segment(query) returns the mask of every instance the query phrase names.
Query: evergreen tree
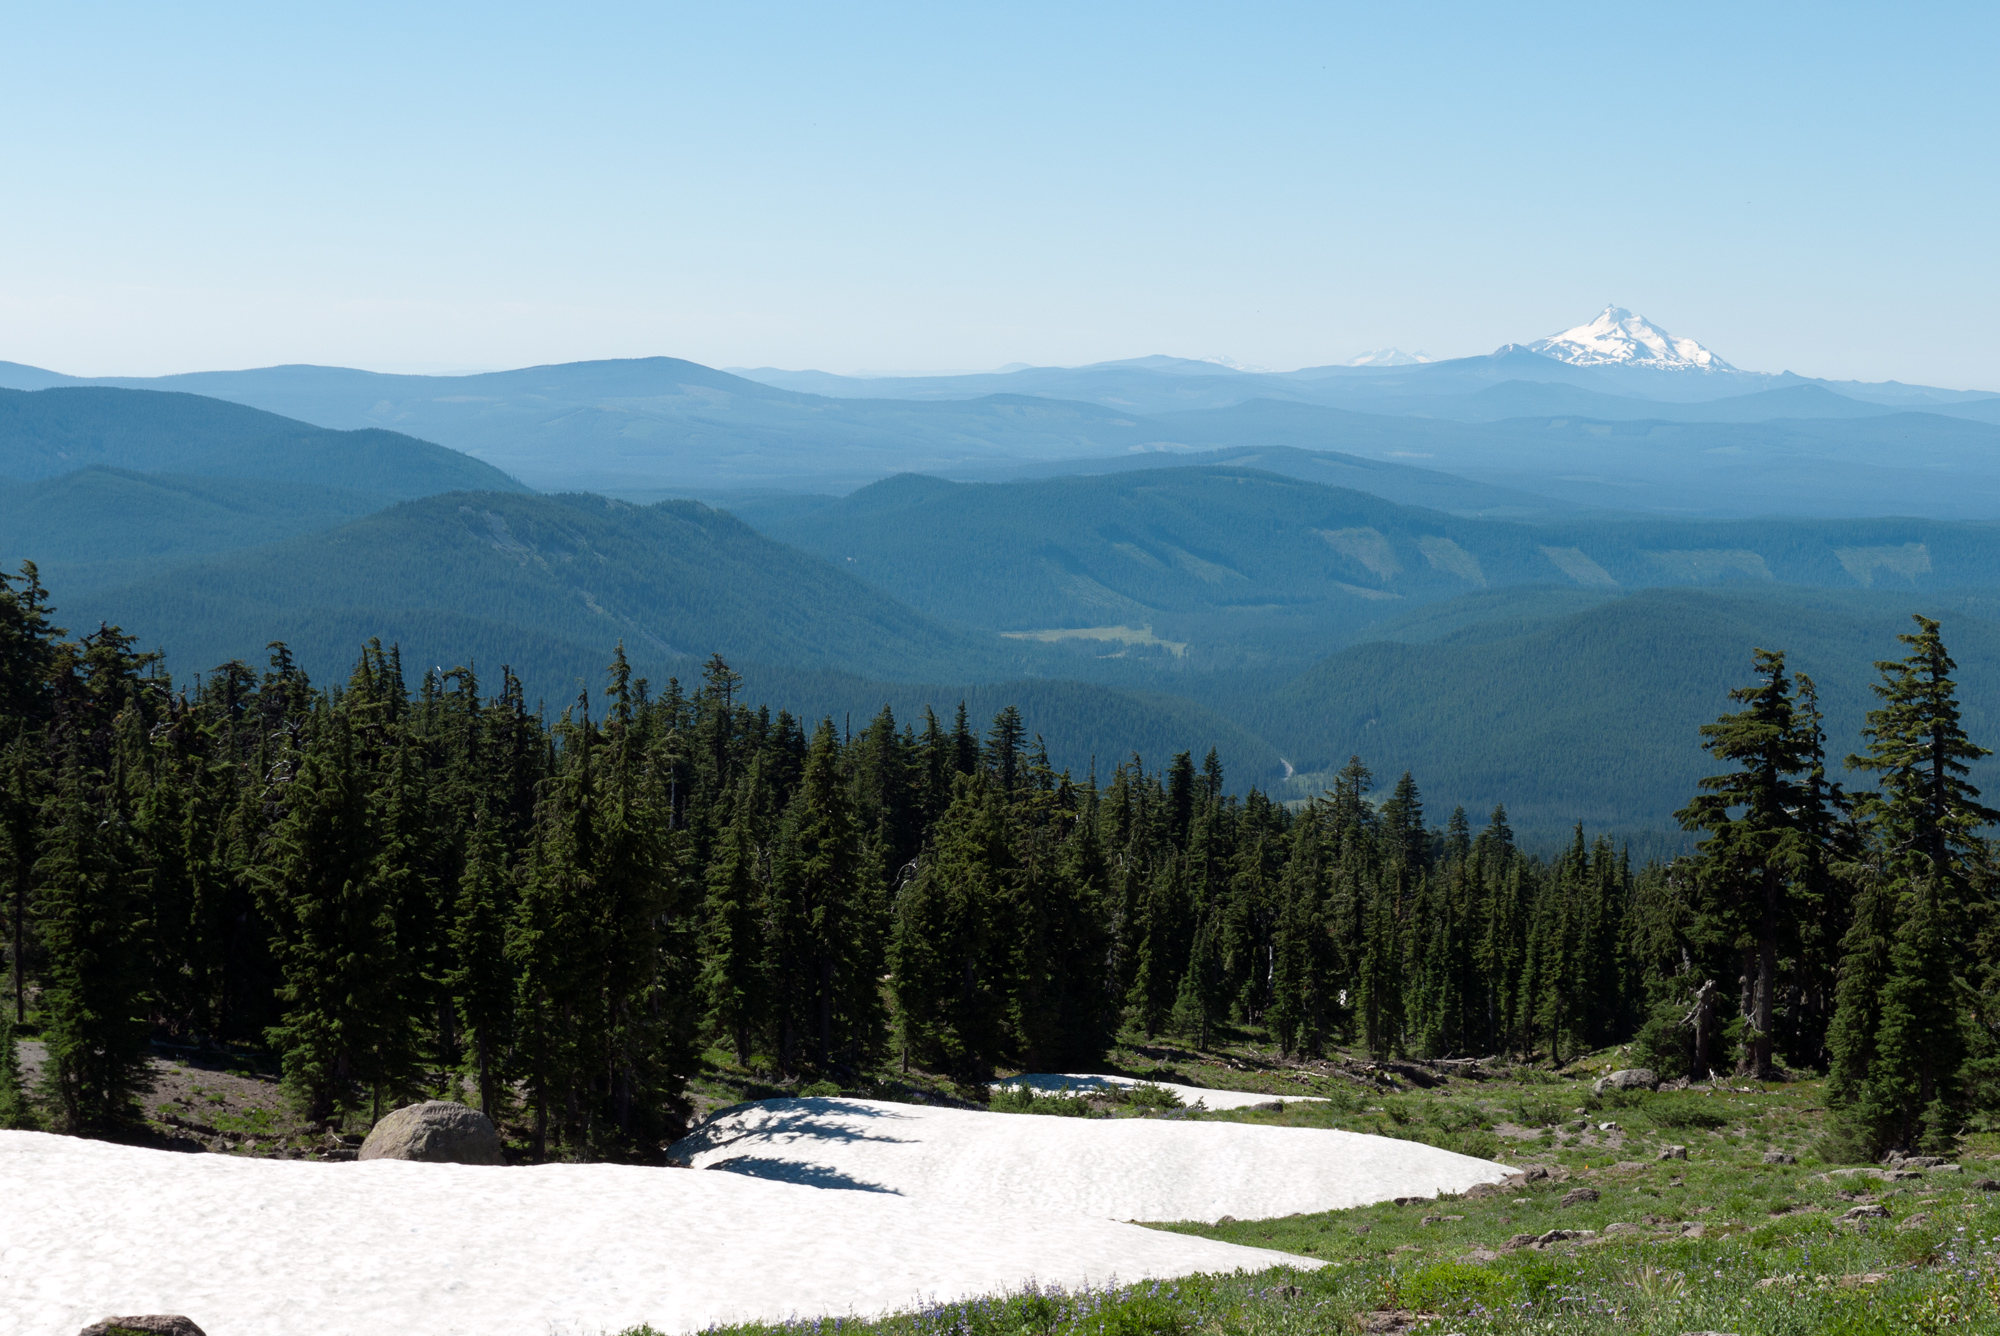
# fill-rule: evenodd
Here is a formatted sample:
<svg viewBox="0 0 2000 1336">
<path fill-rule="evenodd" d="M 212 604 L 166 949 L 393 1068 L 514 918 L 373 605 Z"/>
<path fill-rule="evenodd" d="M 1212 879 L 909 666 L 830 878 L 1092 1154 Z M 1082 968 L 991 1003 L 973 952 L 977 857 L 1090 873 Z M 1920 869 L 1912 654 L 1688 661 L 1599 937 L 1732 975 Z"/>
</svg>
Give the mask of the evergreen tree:
<svg viewBox="0 0 2000 1336">
<path fill-rule="evenodd" d="M 0 1130 L 35 1130 L 40 1124 L 28 1099 L 22 1078 L 13 1019 L 0 1010 Z"/>
<path fill-rule="evenodd" d="M 497 1123 L 506 1111 L 505 1059 L 510 1045 L 514 981 L 506 950 L 506 934 L 512 908 L 508 874 L 495 818 L 483 809 L 477 813 L 470 836 L 450 929 L 451 965 L 443 981 L 464 1031 L 481 1110 Z"/>
<path fill-rule="evenodd" d="M 752 791 L 738 797 L 735 815 L 725 833 L 708 871 L 706 920 L 701 975 L 701 988 L 709 1025 L 730 1039 L 738 1066 L 749 1066 L 752 1037 L 761 1019 L 766 990 L 764 971 L 767 948 L 765 926 L 764 889 L 759 879 L 758 804 Z M 754 771 L 749 787 L 754 788 L 759 771 Z"/>
<path fill-rule="evenodd" d="M 146 972 L 138 912 L 140 900 L 118 769 L 107 775 L 87 768 L 82 740 L 73 736 L 52 803 L 42 855 L 36 866 L 39 934 L 47 954 L 41 1032 L 47 1056 L 42 1078 L 58 1131 L 108 1134 L 137 1121 L 136 1098 L 151 1086 L 146 1074 Z"/>
<path fill-rule="evenodd" d="M 1873 688 L 1883 704 L 1868 716 L 1866 754 L 1848 757 L 1848 765 L 1880 774 L 1880 791 L 1858 795 L 1855 809 L 1869 840 L 1862 871 L 1866 881 L 1847 940 L 1831 1044 L 1834 1060 L 1827 1096 L 1848 1142 L 1871 1153 L 1894 1147 L 1949 1150 L 1961 1125 L 1968 1047 L 1962 967 L 1974 873 L 1985 853 L 1976 830 L 2000 818 L 1966 778 L 1970 762 L 1991 753 L 1965 735 L 1952 674 L 1956 670 L 1934 620 L 1917 616 L 1918 632 L 1898 637 L 1912 652 L 1903 660 L 1877 663 L 1884 680 Z"/>
<path fill-rule="evenodd" d="M 1006 945 L 1009 936 L 1007 918 L 1014 866 L 1000 800 L 982 772 L 957 779 L 953 802 L 933 834 L 933 846 L 897 899 L 889 963 L 905 1055 L 969 1081 L 983 1080 L 1007 1048 L 1008 1007 L 1014 987 Z"/>
<path fill-rule="evenodd" d="M 284 796 L 285 812 L 271 833 L 271 856 L 257 871 L 265 913 L 273 925 L 282 975 L 283 1016 L 268 1038 L 283 1058 L 284 1078 L 309 1120 L 328 1124 L 343 1110 L 358 1108 L 364 1093 L 374 1115 L 385 1096 L 394 1100 L 415 1091 L 418 1059 L 414 1028 L 401 994 L 402 970 L 397 946 L 395 889 L 377 864 L 377 825 L 357 762 L 353 736 L 344 713 L 323 703 L 312 714 L 305 749 Z"/>
<path fill-rule="evenodd" d="M 1696 867 L 1718 934 L 1728 939 L 1743 960 L 1745 1039 L 1743 1070 L 1763 1080 L 1771 1077 L 1776 1014 L 1781 958 L 1797 960 L 1802 921 L 1820 910 L 1826 897 L 1837 793 L 1828 793 L 1813 777 L 1824 773 L 1816 713 L 1799 709 L 1782 652 L 1754 651 L 1759 683 L 1731 691 L 1731 698 L 1749 707 L 1701 727 L 1706 751 L 1735 768 L 1700 781 L 1701 794 L 1677 816 L 1684 828 L 1704 832 Z"/>
</svg>

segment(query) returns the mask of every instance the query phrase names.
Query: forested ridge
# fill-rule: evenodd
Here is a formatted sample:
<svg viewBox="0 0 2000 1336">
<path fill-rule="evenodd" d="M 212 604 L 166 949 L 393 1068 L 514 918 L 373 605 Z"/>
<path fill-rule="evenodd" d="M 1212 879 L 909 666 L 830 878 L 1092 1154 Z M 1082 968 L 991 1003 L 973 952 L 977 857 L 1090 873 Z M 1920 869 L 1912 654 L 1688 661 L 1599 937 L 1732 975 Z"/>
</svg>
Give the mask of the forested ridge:
<svg viewBox="0 0 2000 1336">
<path fill-rule="evenodd" d="M 1303 805 L 1229 792 L 1215 753 L 1059 771 L 1011 706 L 987 723 L 883 712 L 854 730 L 754 707 L 740 677 L 717 655 L 697 683 L 648 684 L 617 649 L 602 683 L 548 720 L 505 668 L 485 682 L 469 666 L 407 674 L 396 647 L 365 644 L 344 683 L 314 684 L 278 642 L 261 670 L 231 661 L 183 689 L 115 626 L 67 638 L 31 565 L 0 587 L 0 856 L 11 992 L 0 1039 L 0 1123 L 115 1136 L 134 1125 L 152 1039 L 265 1048 L 303 1112 L 331 1125 L 425 1093 L 462 1093 L 494 1116 L 530 1157 L 650 1158 L 684 1125 L 686 1081 L 703 1061 L 733 1061 L 800 1084 L 902 1065 L 976 1084 L 1001 1068 L 1084 1069 L 1124 1024 L 1205 1044 L 1221 1028 L 1259 1027 L 1291 1055 L 1358 1043 L 1379 1054 L 1570 1056 L 1618 1042 L 1669 1074 L 1823 1068 L 1847 1146 L 1861 1151 L 1943 1146 L 1992 1102 L 1994 941 L 1985 808 L 1963 775 L 1982 750 L 1965 736 L 1939 625 L 1919 617 L 1904 660 L 1879 664 L 1878 705 L 1847 764 L 1879 785 L 1850 791 L 1836 779 L 1812 683 L 1760 650 L 1733 712 L 1701 731 L 1715 770 L 1677 816 L 1701 838 L 1697 855 L 1642 867 L 1579 825 L 1567 849 L 1546 860 L 1517 849 L 1503 808 L 1434 820 L 1412 775 L 1379 784 L 1358 759 Z M 21 1089 L 14 1026 L 46 1044 L 41 1083 Z"/>
</svg>

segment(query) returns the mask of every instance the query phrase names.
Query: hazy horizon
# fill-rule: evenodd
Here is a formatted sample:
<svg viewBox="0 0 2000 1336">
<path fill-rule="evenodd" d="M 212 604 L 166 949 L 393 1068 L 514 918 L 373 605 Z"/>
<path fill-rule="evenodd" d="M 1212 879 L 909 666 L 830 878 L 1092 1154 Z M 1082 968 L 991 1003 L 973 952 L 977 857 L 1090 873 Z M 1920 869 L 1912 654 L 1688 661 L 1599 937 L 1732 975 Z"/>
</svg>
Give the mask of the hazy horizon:
<svg viewBox="0 0 2000 1336">
<path fill-rule="evenodd" d="M 1457 358 L 1566 329 L 1613 300 L 1748 369 L 1956 386 L 2000 385 L 2000 263 L 1989 243 L 2000 91 L 1983 74 L 2000 22 L 1993 10 L 1765 12 L 1713 7 L 1521 14 L 1467 6 L 1444 14 L 1281 5 L 1253 12 L 1036 6 L 989 15 L 894 6 L 728 12 L 618 5 L 556 20 L 529 11 L 366 5 L 336 14 L 23 11 L 14 15 L 0 96 L 13 207 L 0 220 L 0 358 L 90 377 L 297 363 L 435 371 L 664 354 L 717 366 L 847 370 L 1083 365 L 1164 351 L 1277 368 L 1334 364 L 1385 346 Z"/>
</svg>

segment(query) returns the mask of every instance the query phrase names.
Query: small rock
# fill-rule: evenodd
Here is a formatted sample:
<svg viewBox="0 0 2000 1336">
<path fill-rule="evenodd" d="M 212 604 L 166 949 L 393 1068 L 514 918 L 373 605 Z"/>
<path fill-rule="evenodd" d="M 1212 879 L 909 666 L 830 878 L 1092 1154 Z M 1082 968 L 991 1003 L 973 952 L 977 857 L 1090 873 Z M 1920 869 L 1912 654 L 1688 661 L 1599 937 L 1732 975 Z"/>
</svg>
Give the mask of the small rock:
<svg viewBox="0 0 2000 1336">
<path fill-rule="evenodd" d="M 1223 1215 L 1215 1222 L 1218 1226 L 1226 1224 L 1232 1224 L 1237 1223 L 1236 1218 L 1230 1215 Z"/>
<path fill-rule="evenodd" d="M 1535 1242 L 1543 1245 L 1590 1236 L 1591 1231 L 1579 1231 L 1559 1228 L 1551 1230 L 1535 1238 Z"/>
<path fill-rule="evenodd" d="M 1510 1250 L 1514 1250 L 1526 1247 L 1538 1241 L 1539 1235 L 1525 1233 L 1520 1233 L 1511 1236 L 1504 1246 Z"/>
<path fill-rule="evenodd" d="M 376 1124 L 359 1151 L 359 1160 L 394 1159 L 436 1163 L 496 1165 L 501 1162 L 501 1140 L 489 1119 L 483 1113 L 450 1101 L 429 1101 L 395 1110 Z"/>
<path fill-rule="evenodd" d="M 1957 1174 L 1963 1172 L 1961 1164 L 1944 1164 L 1943 1165 L 1933 1166 L 1930 1172 L 1934 1174 Z"/>
<path fill-rule="evenodd" d="M 1462 1195 L 1468 1199 L 1485 1198 L 1500 1195 L 1500 1190 L 1497 1185 L 1489 1183 L 1480 1183 L 1473 1186 L 1465 1191 Z"/>
<path fill-rule="evenodd" d="M 144 1315 L 108 1318 L 83 1329 L 78 1336 L 122 1336 L 126 1333 L 142 1333 L 146 1336 L 206 1336 L 201 1328 L 190 1319 L 180 1315 Z"/>
<path fill-rule="evenodd" d="M 1792 1165 L 1797 1163 L 1796 1157 L 1778 1150 L 1765 1151 L 1762 1157 L 1762 1163 L 1769 1165 Z"/>
<path fill-rule="evenodd" d="M 1896 1228 L 1900 1231 L 1906 1231 L 1922 1229 L 1930 1223 L 1931 1218 L 1928 1214 L 1919 1212 L 1911 1215 L 1897 1223 Z"/>
<path fill-rule="evenodd" d="M 1839 1218 L 1843 1221 L 1856 1221 L 1873 1218 L 1888 1218 L 1890 1213 L 1887 1208 L 1878 1204 L 1865 1204 L 1852 1207 Z"/>
<path fill-rule="evenodd" d="M 1614 1222 L 1605 1226 L 1604 1233 L 1608 1235 L 1617 1234 L 1632 1234 L 1641 1232 L 1640 1226 L 1631 1223 L 1621 1222 Z"/>
<path fill-rule="evenodd" d="M 1250 1106 L 1254 1111 L 1283 1112 L 1287 1106 L 1283 1100 L 1274 1100 Z"/>
<path fill-rule="evenodd" d="M 1596 1189 L 1586 1186 L 1579 1186 L 1565 1193 L 1558 1204 L 1563 1207 L 1569 1207 L 1592 1202 L 1599 1200 L 1600 1194 Z"/>
<path fill-rule="evenodd" d="M 1688 1148 L 1684 1145 L 1671 1145 L 1662 1149 L 1657 1156 L 1660 1161 L 1677 1160 L 1686 1160 L 1688 1156 Z"/>
<path fill-rule="evenodd" d="M 1594 1093 L 1602 1094 L 1608 1088 L 1622 1091 L 1640 1089 L 1651 1091 L 1657 1088 L 1659 1081 L 1656 1075 L 1648 1069 L 1628 1069 L 1613 1072 L 1595 1082 L 1593 1086 Z"/>
<path fill-rule="evenodd" d="M 1972 1182 L 1969 1186 L 1970 1190 L 1985 1191 L 2000 1191 L 2000 1182 L 1990 1178 L 1981 1178 Z"/>
<path fill-rule="evenodd" d="M 1427 1204 L 1435 1199 L 1431 1197 L 1413 1196 L 1395 1197 L 1392 1202 L 1399 1207 L 1415 1205 Z"/>
<path fill-rule="evenodd" d="M 1683 1237 L 1698 1239 L 1704 1237 L 1706 1228 L 1704 1224 L 1698 1223 L 1688 1223 L 1681 1226 L 1681 1233 Z"/>
<path fill-rule="evenodd" d="M 1484 1263 L 1498 1260 L 1501 1255 L 1497 1252 L 1483 1247 L 1475 1247 L 1468 1250 L 1464 1255 L 1464 1260 L 1475 1263 Z"/>
<path fill-rule="evenodd" d="M 1884 1160 L 1884 1164 L 1892 1168 L 1919 1170 L 1936 1168 L 1950 1163 L 1949 1158 L 1934 1156 L 1904 1156 L 1892 1154 Z"/>
<path fill-rule="evenodd" d="M 1442 1222 L 1445 1217 L 1434 1215 L 1429 1215 L 1421 1218 L 1417 1223 L 1421 1226 L 1431 1226 Z"/>
</svg>

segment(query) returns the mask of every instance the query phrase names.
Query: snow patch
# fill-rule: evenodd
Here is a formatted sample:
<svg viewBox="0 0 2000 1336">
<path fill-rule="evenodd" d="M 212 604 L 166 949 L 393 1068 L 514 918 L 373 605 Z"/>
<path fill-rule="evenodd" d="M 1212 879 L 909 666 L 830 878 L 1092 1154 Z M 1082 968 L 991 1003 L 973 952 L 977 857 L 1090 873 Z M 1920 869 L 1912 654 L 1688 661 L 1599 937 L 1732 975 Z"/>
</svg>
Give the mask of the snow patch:
<svg viewBox="0 0 2000 1336">
<path fill-rule="evenodd" d="M 648 1321 L 664 1332 L 693 1332 L 717 1323 L 868 1314 L 1005 1290 L 1030 1281 L 1075 1286 L 1314 1261 L 1117 1223 L 1092 1210 L 1021 1217 L 1022 1186 L 1060 1167 L 1040 1165 L 1037 1138 L 1019 1128 L 1072 1120 L 968 1113 L 1002 1133 L 1020 1162 L 992 1182 L 971 1178 L 959 1199 L 896 1191 L 840 1191 L 737 1174 L 598 1164 L 492 1167 L 378 1161 L 338 1164 L 163 1152 L 35 1133 L 0 1131 L 0 1336 L 67 1336 L 113 1313 L 186 1313 L 213 1336 L 370 1336 L 406 1332 L 435 1336 L 596 1336 Z M 923 1154 L 928 1119 L 867 1119 L 850 1110 L 832 1116 L 879 1148 L 893 1144 Z M 1152 1177 L 1176 1168 L 1126 1164 Z"/>
</svg>

